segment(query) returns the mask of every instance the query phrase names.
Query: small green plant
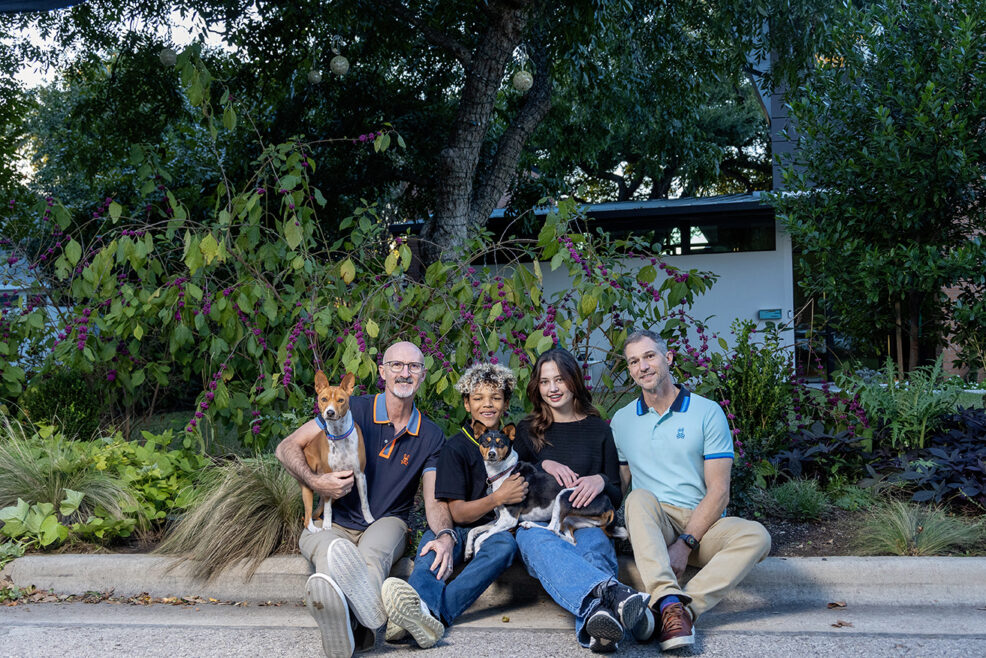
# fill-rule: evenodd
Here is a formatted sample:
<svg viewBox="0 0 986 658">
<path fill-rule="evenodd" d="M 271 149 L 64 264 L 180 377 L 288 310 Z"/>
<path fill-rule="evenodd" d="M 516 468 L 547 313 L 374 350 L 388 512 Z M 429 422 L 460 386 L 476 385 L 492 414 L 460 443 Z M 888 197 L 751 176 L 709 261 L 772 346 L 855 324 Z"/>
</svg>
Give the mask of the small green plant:
<svg viewBox="0 0 986 658">
<path fill-rule="evenodd" d="M 871 513 L 861 527 L 859 546 L 861 553 L 875 555 L 926 556 L 950 553 L 972 545 L 980 538 L 983 529 L 980 522 L 971 522 L 961 517 L 951 516 L 940 508 L 921 506 L 896 501 Z"/>
<path fill-rule="evenodd" d="M 57 515 L 55 505 L 49 502 L 30 504 L 20 498 L 15 505 L 0 509 L 0 522 L 4 522 L 0 532 L 5 536 L 18 541 L 27 547 L 39 547 L 44 548 L 56 543 L 63 543 L 69 537 L 69 528 L 63 524 L 62 520 L 73 515 L 77 510 L 84 496 L 81 492 L 66 489 L 66 498 L 60 503 Z"/>
<path fill-rule="evenodd" d="M 5 541 L 0 543 L 0 569 L 2 569 L 9 563 L 15 559 L 24 555 L 26 549 L 23 543 L 14 541 Z M 3 593 L 4 590 L 0 590 L 0 603 L 4 602 Z"/>
<path fill-rule="evenodd" d="M 888 433 L 892 448 L 901 451 L 913 448 L 923 448 L 927 439 L 939 426 L 944 415 L 952 412 L 963 389 L 961 381 L 945 378 L 940 356 L 933 365 L 918 367 L 910 373 L 907 382 L 898 382 L 894 363 L 889 358 L 878 376 L 867 382 L 853 375 L 840 375 L 837 379 L 838 385 L 856 391 L 869 419 L 874 420 Z"/>
<path fill-rule="evenodd" d="M 848 511 L 858 511 L 866 508 L 873 504 L 874 498 L 872 491 L 854 485 L 842 484 L 835 487 L 831 485 L 827 488 L 827 493 L 834 506 L 840 509 Z"/>
<path fill-rule="evenodd" d="M 27 389 L 21 397 L 20 402 L 26 416 L 35 424 L 53 424 L 59 426 L 67 437 L 85 440 L 93 438 L 98 432 L 101 417 L 107 406 L 104 390 L 91 384 L 86 375 L 80 372 L 68 370 L 54 370 L 38 377 Z"/>
<path fill-rule="evenodd" d="M 815 520 L 821 517 L 829 508 L 828 497 L 820 488 L 815 480 L 794 479 L 769 488 L 766 492 L 766 505 L 772 514 L 785 518 L 796 520 Z"/>
<path fill-rule="evenodd" d="M 213 578 L 226 568 L 246 559 L 249 575 L 253 573 L 264 559 L 285 548 L 295 549 L 302 529 L 303 511 L 301 493 L 297 483 L 271 454 L 255 458 L 236 460 L 204 472 L 202 480 L 196 489 L 187 512 L 169 532 L 156 552 L 179 557 L 179 563 L 191 559 L 193 576 L 204 579 Z"/>
</svg>

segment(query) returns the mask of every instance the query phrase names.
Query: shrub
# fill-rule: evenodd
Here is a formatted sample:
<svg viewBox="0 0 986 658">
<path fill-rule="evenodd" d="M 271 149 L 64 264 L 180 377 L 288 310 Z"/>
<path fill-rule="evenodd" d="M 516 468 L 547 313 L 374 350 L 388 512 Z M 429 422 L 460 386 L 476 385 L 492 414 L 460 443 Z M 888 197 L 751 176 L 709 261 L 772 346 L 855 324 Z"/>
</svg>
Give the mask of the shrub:
<svg viewBox="0 0 986 658">
<path fill-rule="evenodd" d="M 940 418 L 941 428 L 930 440 L 928 447 L 885 458 L 876 464 L 876 470 L 888 472 L 887 481 L 901 485 L 912 494 L 912 500 L 916 502 L 953 503 L 971 505 L 981 510 L 986 509 L 986 444 L 983 440 L 986 435 L 986 409 L 962 409 Z"/>
<path fill-rule="evenodd" d="M 939 508 L 913 505 L 897 501 L 872 513 L 861 528 L 859 547 L 864 554 L 881 555 L 885 554 L 918 556 L 937 555 L 952 552 L 974 544 L 982 534 L 982 525 L 949 515 Z"/>
<path fill-rule="evenodd" d="M 901 451 L 911 448 L 923 448 L 927 437 L 939 427 L 943 416 L 954 411 L 956 402 L 962 391 L 962 382 L 945 378 L 942 368 L 942 360 L 940 356 L 933 365 L 918 367 L 911 372 L 906 382 L 896 382 L 896 372 L 893 362 L 888 358 L 879 378 L 867 383 L 851 375 L 842 375 L 837 381 L 839 385 L 856 391 L 868 417 L 881 425 L 893 448 Z"/>
<path fill-rule="evenodd" d="M 815 520 L 821 517 L 828 508 L 828 500 L 824 491 L 820 490 L 817 482 L 813 480 L 794 479 L 769 488 L 766 492 L 766 499 L 768 510 L 776 516 L 796 520 Z"/>
<path fill-rule="evenodd" d="M 93 385 L 89 377 L 80 372 L 53 368 L 48 372 L 37 377 L 20 398 L 20 403 L 28 419 L 35 424 L 51 424 L 59 426 L 66 437 L 81 439 L 90 439 L 97 435 L 101 417 L 106 407 L 105 391 Z"/>
<path fill-rule="evenodd" d="M 857 482 L 868 475 L 866 467 L 873 459 L 871 439 L 857 436 L 849 429 L 833 434 L 828 433 L 821 422 L 816 421 L 811 427 L 792 432 L 789 439 L 790 448 L 779 452 L 771 458 L 779 474 L 794 478 L 809 478 L 818 480 L 823 486 L 828 486 L 833 479 L 853 483 Z"/>
<path fill-rule="evenodd" d="M 226 568 L 246 559 L 249 576 L 253 574 L 264 559 L 281 550 L 294 550 L 301 533 L 303 522 L 303 506 L 299 485 L 271 454 L 251 459 L 235 460 L 204 472 L 187 512 L 169 531 L 157 552 L 178 557 L 176 565 L 191 559 L 193 576 L 210 580 Z"/>
</svg>

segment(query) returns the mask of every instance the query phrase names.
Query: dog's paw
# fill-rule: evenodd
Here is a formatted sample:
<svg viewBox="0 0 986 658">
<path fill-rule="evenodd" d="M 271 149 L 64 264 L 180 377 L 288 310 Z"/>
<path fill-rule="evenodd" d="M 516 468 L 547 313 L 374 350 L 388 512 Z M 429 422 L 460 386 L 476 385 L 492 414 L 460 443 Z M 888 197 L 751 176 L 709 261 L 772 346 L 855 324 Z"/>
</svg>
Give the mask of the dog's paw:
<svg viewBox="0 0 986 658">
<path fill-rule="evenodd" d="M 310 532 L 314 533 L 321 532 L 324 528 L 315 525 L 313 521 L 307 525 L 307 530 Z"/>
</svg>

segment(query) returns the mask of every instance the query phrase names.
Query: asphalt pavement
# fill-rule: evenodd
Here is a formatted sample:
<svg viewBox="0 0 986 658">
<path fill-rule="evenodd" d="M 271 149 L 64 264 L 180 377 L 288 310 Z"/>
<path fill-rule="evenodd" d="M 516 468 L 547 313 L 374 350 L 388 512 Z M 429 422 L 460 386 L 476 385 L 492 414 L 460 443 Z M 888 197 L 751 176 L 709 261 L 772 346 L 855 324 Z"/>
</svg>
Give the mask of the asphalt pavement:
<svg viewBox="0 0 986 658">
<path fill-rule="evenodd" d="M 298 599 L 310 566 L 299 557 L 269 559 L 249 582 L 241 570 L 232 570 L 210 583 L 193 582 L 160 558 L 144 556 L 30 556 L 11 563 L 1 575 L 20 588 L 32 583 L 61 593 L 114 592 L 113 602 L 90 603 L 72 602 L 25 603 L 0 608 L 0 656 L 320 656 L 320 639 L 313 621 Z M 697 645 L 672 655 L 733 656 L 986 656 L 986 558 L 770 558 L 759 565 L 741 587 L 697 623 Z M 382 645 L 372 655 L 403 656 L 557 656 L 590 655 L 576 644 L 570 615 L 549 600 L 538 585 L 518 567 L 512 567 L 504 580 L 473 605 L 435 648 L 424 652 L 408 644 Z M 185 605 L 133 605 L 125 597 L 153 590 L 153 596 L 205 596 Z M 625 641 L 620 656 L 654 655 L 659 648 Z M 636 577 L 631 563 L 623 563 L 620 577 L 632 583 Z M 204 603 L 211 596 L 221 603 Z"/>
</svg>

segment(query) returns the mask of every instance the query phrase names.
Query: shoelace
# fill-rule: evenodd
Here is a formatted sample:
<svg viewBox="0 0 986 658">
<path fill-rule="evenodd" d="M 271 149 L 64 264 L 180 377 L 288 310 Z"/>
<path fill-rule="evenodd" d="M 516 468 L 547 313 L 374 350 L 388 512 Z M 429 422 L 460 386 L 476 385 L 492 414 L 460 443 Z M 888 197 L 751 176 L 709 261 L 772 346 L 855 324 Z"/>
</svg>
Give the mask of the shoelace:
<svg viewBox="0 0 986 658">
<path fill-rule="evenodd" d="M 683 629 L 684 625 L 684 615 L 686 614 L 683 607 L 678 604 L 672 604 L 667 610 L 667 614 L 664 615 L 662 626 L 663 633 L 672 633 Z"/>
</svg>

